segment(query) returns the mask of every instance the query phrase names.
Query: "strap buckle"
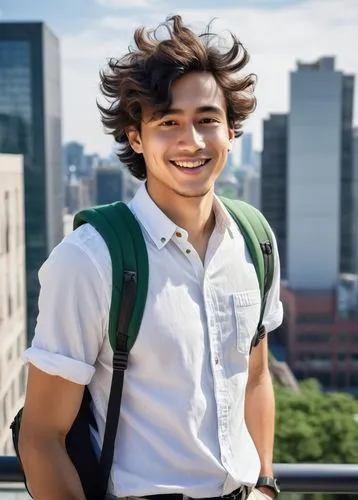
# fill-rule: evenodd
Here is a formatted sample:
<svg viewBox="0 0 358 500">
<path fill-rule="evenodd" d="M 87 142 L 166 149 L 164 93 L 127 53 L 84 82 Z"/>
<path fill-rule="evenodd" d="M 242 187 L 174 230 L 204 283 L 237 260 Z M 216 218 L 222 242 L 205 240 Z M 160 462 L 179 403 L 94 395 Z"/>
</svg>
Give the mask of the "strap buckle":
<svg viewBox="0 0 358 500">
<path fill-rule="evenodd" d="M 129 353 L 125 351 L 120 351 L 116 350 L 113 355 L 113 371 L 118 371 L 122 372 L 125 371 L 128 365 L 128 355 Z"/>
<path fill-rule="evenodd" d="M 273 254 L 272 253 L 272 245 L 270 241 L 265 241 L 267 242 L 260 243 L 261 250 L 262 250 L 264 254 L 269 255 Z"/>
</svg>

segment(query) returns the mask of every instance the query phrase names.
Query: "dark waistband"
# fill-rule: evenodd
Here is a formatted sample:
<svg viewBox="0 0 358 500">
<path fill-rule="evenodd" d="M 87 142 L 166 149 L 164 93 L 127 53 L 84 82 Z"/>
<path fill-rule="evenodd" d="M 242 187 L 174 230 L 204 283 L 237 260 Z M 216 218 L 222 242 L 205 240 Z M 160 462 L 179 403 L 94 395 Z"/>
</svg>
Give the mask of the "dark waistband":
<svg viewBox="0 0 358 500">
<path fill-rule="evenodd" d="M 187 497 L 181 494 L 167 494 L 149 495 L 141 498 L 149 500 L 181 500 L 185 499 L 192 500 L 245 500 L 249 493 L 249 487 L 243 486 L 229 494 L 219 497 L 212 497 L 196 499 L 189 497 Z"/>
</svg>

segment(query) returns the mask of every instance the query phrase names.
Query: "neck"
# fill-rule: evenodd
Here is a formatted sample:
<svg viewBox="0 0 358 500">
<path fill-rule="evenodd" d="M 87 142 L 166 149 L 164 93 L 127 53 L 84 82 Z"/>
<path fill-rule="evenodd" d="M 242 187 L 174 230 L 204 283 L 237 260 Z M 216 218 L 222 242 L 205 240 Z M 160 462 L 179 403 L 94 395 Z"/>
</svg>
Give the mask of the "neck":
<svg viewBox="0 0 358 500">
<path fill-rule="evenodd" d="M 156 190 L 151 190 L 151 186 L 147 184 L 148 193 L 156 204 L 168 218 L 174 222 L 178 226 L 184 229 L 188 232 L 188 239 L 193 245 L 209 238 L 215 226 L 215 218 L 213 210 L 213 204 L 214 194 L 213 189 L 204 195 L 195 197 L 187 197 L 173 192 L 169 198 L 165 192 L 162 194 Z"/>
</svg>

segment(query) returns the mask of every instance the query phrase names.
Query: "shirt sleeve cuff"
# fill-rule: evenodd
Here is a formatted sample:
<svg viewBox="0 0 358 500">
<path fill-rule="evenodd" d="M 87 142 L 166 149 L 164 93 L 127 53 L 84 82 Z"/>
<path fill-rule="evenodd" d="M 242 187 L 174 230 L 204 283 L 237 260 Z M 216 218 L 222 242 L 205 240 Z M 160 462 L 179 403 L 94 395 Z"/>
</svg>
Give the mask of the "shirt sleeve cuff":
<svg viewBox="0 0 358 500">
<path fill-rule="evenodd" d="M 30 347 L 25 352 L 23 356 L 24 361 L 32 364 L 37 368 L 51 375 L 58 376 L 75 383 L 82 385 L 86 385 L 90 382 L 95 371 L 94 367 L 83 362 L 65 356 L 61 354 L 51 352 L 35 347 Z"/>
<path fill-rule="evenodd" d="M 267 333 L 268 333 L 276 329 L 282 324 L 283 316 L 283 307 L 281 302 L 279 308 L 274 312 L 276 313 L 271 314 L 267 317 L 264 317 L 263 324 L 265 326 Z"/>
</svg>

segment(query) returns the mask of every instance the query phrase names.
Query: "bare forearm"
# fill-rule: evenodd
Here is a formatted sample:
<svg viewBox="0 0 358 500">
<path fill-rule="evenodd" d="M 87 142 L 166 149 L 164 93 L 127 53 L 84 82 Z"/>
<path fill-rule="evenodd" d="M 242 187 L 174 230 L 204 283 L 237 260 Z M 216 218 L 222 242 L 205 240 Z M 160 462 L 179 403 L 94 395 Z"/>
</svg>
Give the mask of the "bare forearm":
<svg viewBox="0 0 358 500">
<path fill-rule="evenodd" d="M 42 442 L 36 439 L 36 444 L 28 442 L 24 444 L 21 452 L 25 472 L 32 495 L 35 500 L 85 500 L 85 496 L 83 490 L 78 474 L 66 452 L 65 447 L 60 441 L 56 441 Z"/>
<path fill-rule="evenodd" d="M 245 414 L 246 425 L 258 452 L 261 464 L 261 470 L 260 475 L 271 476 L 273 473 L 273 458 L 274 436 L 275 414 L 275 404 L 273 387 L 271 377 L 268 369 L 258 380 L 254 380 L 248 384 L 246 391 Z"/>
</svg>

